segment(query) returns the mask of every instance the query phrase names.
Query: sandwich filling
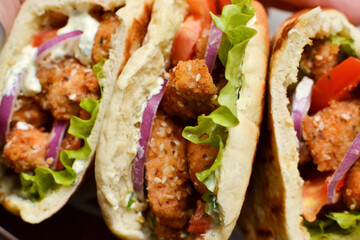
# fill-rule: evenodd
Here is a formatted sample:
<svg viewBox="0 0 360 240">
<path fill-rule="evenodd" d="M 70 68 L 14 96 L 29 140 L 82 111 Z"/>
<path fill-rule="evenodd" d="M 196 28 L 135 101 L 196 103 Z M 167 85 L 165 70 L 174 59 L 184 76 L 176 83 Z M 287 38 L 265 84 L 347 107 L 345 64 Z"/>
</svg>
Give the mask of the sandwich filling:
<svg viewBox="0 0 360 240">
<path fill-rule="evenodd" d="M 23 192 L 26 196 L 34 201 L 41 200 L 49 190 L 61 185 L 70 185 L 75 181 L 78 173 L 84 170 L 84 163 L 77 161 L 73 164 L 75 159 L 84 159 L 92 152 L 86 140 L 90 134 L 96 118 L 101 97 L 101 87 L 102 67 L 111 47 L 111 37 L 120 23 L 114 12 L 104 10 L 100 7 L 90 7 L 86 10 L 74 10 L 68 15 L 53 11 L 46 12 L 41 18 L 41 25 L 31 44 L 24 48 L 18 62 L 10 68 L 6 76 L 6 81 L 0 108 L 1 114 L 1 142 L 2 154 L 1 163 L 13 169 L 6 174 L 19 174 Z"/>
<path fill-rule="evenodd" d="M 360 166 L 355 153 L 360 151 L 357 142 L 360 129 L 360 104 L 357 86 L 360 80 L 360 61 L 356 55 L 352 44 L 353 40 L 340 36 L 329 35 L 324 37 L 312 39 L 312 43 L 305 47 L 300 64 L 298 77 L 300 82 L 297 86 L 290 86 L 290 95 L 293 91 L 292 115 L 299 140 L 299 149 L 300 157 L 299 168 L 301 176 L 305 181 L 302 194 L 304 223 L 313 238 L 329 237 L 337 239 L 340 235 L 354 233 L 358 228 L 357 219 L 359 219 L 360 199 L 360 189 L 357 184 L 357 180 L 360 175 Z M 351 151 L 355 151 L 353 157 Z"/>
</svg>

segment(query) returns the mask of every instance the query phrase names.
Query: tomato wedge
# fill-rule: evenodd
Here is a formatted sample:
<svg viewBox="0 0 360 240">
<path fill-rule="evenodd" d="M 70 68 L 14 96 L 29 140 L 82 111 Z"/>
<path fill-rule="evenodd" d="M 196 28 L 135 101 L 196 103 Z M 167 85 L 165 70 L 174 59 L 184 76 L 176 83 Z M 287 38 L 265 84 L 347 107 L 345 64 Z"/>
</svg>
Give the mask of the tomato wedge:
<svg viewBox="0 0 360 240">
<path fill-rule="evenodd" d="M 347 96 L 350 92 L 356 88 L 360 82 L 360 60 L 353 57 L 349 57 L 338 65 L 327 74 L 322 77 L 315 85 L 313 88 L 312 93 L 310 112 L 314 113 L 328 106 L 330 100 L 340 100 Z"/>
<path fill-rule="evenodd" d="M 221 9 L 226 5 L 232 4 L 231 0 L 219 0 L 220 5 Z"/>
<path fill-rule="evenodd" d="M 57 36 L 57 33 L 58 29 L 54 30 L 52 30 L 42 31 L 36 34 L 33 38 L 32 46 L 34 47 L 38 47 L 42 45 L 44 43 L 53 38 Z"/>
<path fill-rule="evenodd" d="M 172 62 L 176 64 L 179 61 L 185 61 L 190 59 L 194 50 L 194 48 L 201 34 L 202 30 L 201 21 L 192 16 L 188 16 L 185 20 L 181 26 L 174 40 L 173 45 L 171 59 L 172 57 Z"/>
<path fill-rule="evenodd" d="M 172 54 L 171 56 L 173 64 L 175 64 L 179 61 L 185 61 L 190 59 L 194 52 L 195 46 L 199 39 L 204 28 L 210 27 L 211 21 L 210 11 L 216 13 L 216 5 L 214 0 L 188 0 L 189 8 L 189 15 L 185 19 L 178 32 L 174 40 L 172 50 Z"/>
<path fill-rule="evenodd" d="M 316 220 L 316 216 L 320 211 L 322 207 L 328 203 L 327 191 L 328 185 L 330 181 L 332 173 L 318 173 L 319 175 L 308 180 L 306 180 L 303 186 L 302 194 L 303 216 L 307 221 L 312 222 Z M 345 177 L 341 179 L 336 187 L 336 192 L 345 185 Z"/>
</svg>

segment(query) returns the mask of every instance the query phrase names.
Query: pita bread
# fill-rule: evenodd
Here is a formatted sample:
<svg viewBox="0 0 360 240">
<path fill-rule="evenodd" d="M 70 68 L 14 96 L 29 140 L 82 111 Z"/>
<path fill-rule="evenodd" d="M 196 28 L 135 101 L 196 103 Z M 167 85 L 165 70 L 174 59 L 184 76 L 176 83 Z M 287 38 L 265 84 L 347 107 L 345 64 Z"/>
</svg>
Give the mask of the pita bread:
<svg viewBox="0 0 360 240">
<path fill-rule="evenodd" d="M 306 45 L 311 43 L 311 39 L 324 37 L 330 34 L 338 35 L 353 39 L 356 53 L 360 55 L 360 34 L 356 28 L 348 22 L 344 15 L 334 10 L 315 9 L 299 12 L 284 22 L 277 31 L 272 42 L 272 54 L 270 64 L 270 73 L 267 110 L 267 119 L 262 130 L 262 134 L 260 138 L 258 155 L 255 161 L 253 174 L 239 222 L 240 227 L 248 239 L 308 239 L 309 235 L 302 223 L 303 218 L 301 216 L 302 209 L 301 194 L 303 182 L 298 170 L 299 154 L 297 148 L 299 143 L 296 136 L 293 123 L 288 106 L 290 102 L 287 96 L 287 90 L 289 85 L 298 81 L 297 77 L 299 65 L 303 50 Z"/>
</svg>

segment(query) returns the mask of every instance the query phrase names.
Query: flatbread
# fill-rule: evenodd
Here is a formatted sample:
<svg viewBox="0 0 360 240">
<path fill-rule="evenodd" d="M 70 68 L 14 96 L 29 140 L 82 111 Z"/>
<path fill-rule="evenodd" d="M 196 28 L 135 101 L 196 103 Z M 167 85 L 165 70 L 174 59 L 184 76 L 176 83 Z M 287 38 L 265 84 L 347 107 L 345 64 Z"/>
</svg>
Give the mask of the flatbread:
<svg viewBox="0 0 360 240">
<path fill-rule="evenodd" d="M 111 231 L 117 236 L 123 239 L 148 239 L 147 229 L 144 225 L 144 219 L 139 208 L 128 210 L 127 205 L 130 194 L 134 192 L 132 180 L 132 164 L 136 154 L 140 131 L 139 127 L 143 110 L 150 95 L 160 89 L 162 81 L 159 77 L 168 68 L 172 41 L 185 16 L 185 1 L 160 0 L 155 2 L 154 9 L 146 40 L 146 44 L 134 53 L 120 76 L 104 121 L 104 127 L 100 135 L 100 141 L 97 151 L 95 166 L 95 173 L 98 189 L 98 198 L 104 218 Z M 230 130 L 226 148 L 223 153 L 222 164 L 220 168 L 219 189 L 217 195 L 223 224 L 217 228 L 211 230 L 206 234 L 205 239 L 228 239 L 236 223 L 244 198 L 250 176 L 252 163 L 259 134 L 259 128 L 262 117 L 264 92 L 270 41 L 266 14 L 264 8 L 257 2 L 253 3 L 257 9 L 255 18 L 249 22 L 248 26 L 255 28 L 258 32 L 250 41 L 246 49 L 243 68 L 244 79 L 237 105 L 238 116 L 240 124 Z"/>
<path fill-rule="evenodd" d="M 0 201 L 6 209 L 17 215 L 20 215 L 23 220 L 30 223 L 38 223 L 49 217 L 58 211 L 68 200 L 78 187 L 94 155 L 103 118 L 111 97 L 114 86 L 118 75 L 133 52 L 140 47 L 146 33 L 146 28 L 151 12 L 153 1 L 139 0 L 119 1 L 109 0 L 105 1 L 87 0 L 48 0 L 44 1 L 32 0 L 27 0 L 23 5 L 14 24 L 13 29 L 0 55 L 0 72 L 6 73 L 10 67 L 15 64 L 23 48 L 31 43 L 32 37 L 39 31 L 41 16 L 47 11 L 57 11 L 65 14 L 70 12 L 73 8 L 80 9 L 97 5 L 103 7 L 104 10 L 113 10 L 116 8 L 121 7 L 116 14 L 121 23 L 116 33 L 112 36 L 113 48 L 110 52 L 110 57 L 103 67 L 104 75 L 102 82 L 104 88 L 97 119 L 90 135 L 87 139 L 92 151 L 88 158 L 80 160 L 75 160 L 74 164 L 80 166 L 78 175 L 73 185 L 60 187 L 48 193 L 44 199 L 39 202 L 34 202 L 24 197 L 19 186 L 19 177 L 17 174 L 5 175 L 6 168 L 2 163 L 0 166 Z M 3 92 L 5 80 L 5 74 L 0 75 L 0 92 Z"/>
<path fill-rule="evenodd" d="M 302 224 L 302 219 L 301 215 L 302 209 L 301 194 L 303 182 L 298 170 L 299 154 L 297 149 L 299 144 L 288 106 L 290 102 L 287 95 L 287 90 L 289 85 L 297 82 L 297 76 L 299 64 L 304 47 L 311 42 L 312 38 L 323 37 L 330 34 L 339 35 L 353 39 L 356 53 L 360 55 L 360 34 L 356 28 L 348 22 L 344 15 L 335 10 L 315 8 L 315 9 L 302 11 L 285 21 L 280 27 L 273 38 L 271 59 L 267 109 L 267 119 L 263 127 L 258 154 L 255 161 L 253 173 L 243 209 L 239 221 L 239 225 L 247 239 L 308 239 L 309 235 L 306 229 Z"/>
</svg>

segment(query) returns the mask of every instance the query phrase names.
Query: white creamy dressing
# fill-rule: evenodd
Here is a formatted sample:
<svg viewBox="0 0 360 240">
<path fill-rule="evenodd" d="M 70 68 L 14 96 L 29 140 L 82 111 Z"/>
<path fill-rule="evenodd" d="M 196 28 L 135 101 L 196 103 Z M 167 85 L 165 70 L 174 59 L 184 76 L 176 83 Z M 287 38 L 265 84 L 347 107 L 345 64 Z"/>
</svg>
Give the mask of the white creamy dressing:
<svg viewBox="0 0 360 240">
<path fill-rule="evenodd" d="M 68 22 L 66 26 L 58 30 L 58 35 L 64 34 L 70 32 L 77 30 L 81 30 L 83 32 L 81 36 L 74 53 L 75 57 L 80 60 L 83 64 L 87 65 L 91 63 L 91 58 L 92 48 L 94 44 L 94 39 L 100 24 L 97 20 L 90 16 L 90 14 L 86 12 L 78 12 L 76 11 L 70 14 Z"/>
<path fill-rule="evenodd" d="M 81 63 L 87 65 L 91 63 L 91 54 L 95 36 L 100 25 L 98 21 L 90 16 L 88 12 L 79 12 L 75 11 L 69 15 L 69 19 L 67 25 L 58 31 L 58 35 L 67 33 L 72 31 L 79 30 L 83 32 L 79 41 L 73 41 L 69 43 L 60 45 L 51 50 L 51 54 L 50 59 L 56 59 L 61 58 L 67 55 L 72 55 L 79 59 Z M 21 75 L 23 75 L 23 79 L 21 83 L 21 94 L 25 96 L 32 96 L 41 92 L 41 85 L 39 80 L 36 75 L 36 60 L 38 48 L 35 48 L 28 44 L 22 51 L 16 64 L 10 68 L 6 76 L 4 95 L 10 95 L 12 89 L 15 85 Z"/>
<path fill-rule="evenodd" d="M 22 130 L 29 130 L 30 128 L 34 128 L 33 127 L 32 125 L 22 121 L 18 121 L 20 122 L 17 122 L 16 127 L 17 129 Z"/>
<path fill-rule="evenodd" d="M 15 65 L 11 67 L 6 76 L 5 81 L 5 86 L 4 95 L 10 95 L 11 91 L 21 75 L 23 75 L 22 84 L 21 90 L 23 95 L 27 96 L 31 96 L 41 92 L 41 86 L 39 80 L 36 76 L 36 70 L 35 61 L 37 52 L 37 48 L 33 48 L 30 44 L 22 50 L 20 59 Z"/>
<path fill-rule="evenodd" d="M 82 160 L 79 160 L 79 159 L 75 161 L 72 167 L 74 171 L 75 171 L 77 175 L 83 171 L 84 171 L 84 170 L 86 166 L 86 161 Z"/>
</svg>

